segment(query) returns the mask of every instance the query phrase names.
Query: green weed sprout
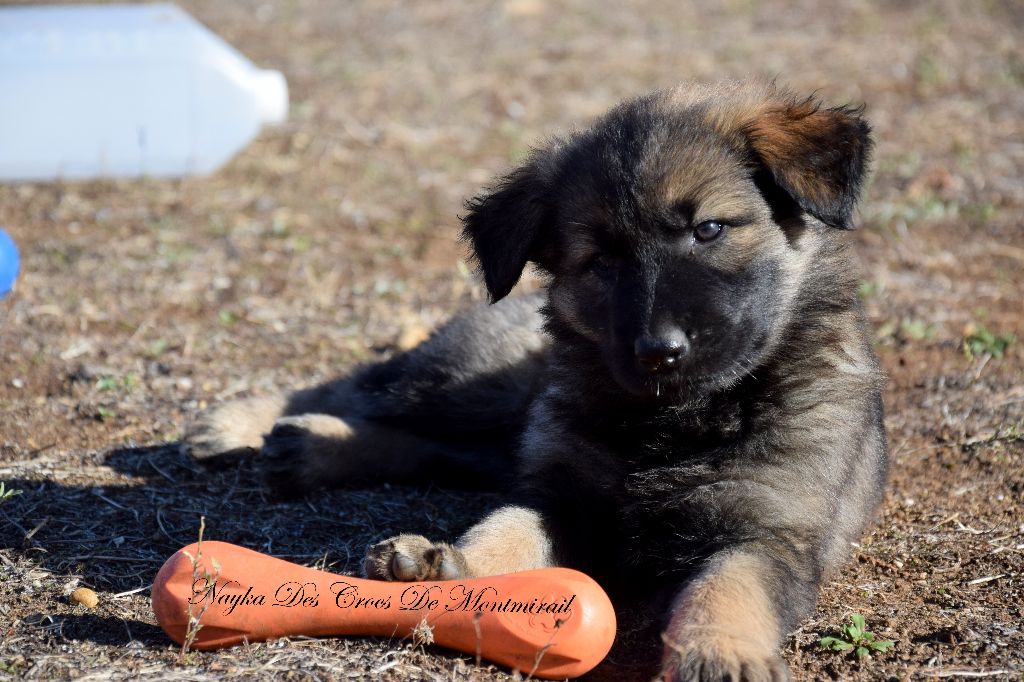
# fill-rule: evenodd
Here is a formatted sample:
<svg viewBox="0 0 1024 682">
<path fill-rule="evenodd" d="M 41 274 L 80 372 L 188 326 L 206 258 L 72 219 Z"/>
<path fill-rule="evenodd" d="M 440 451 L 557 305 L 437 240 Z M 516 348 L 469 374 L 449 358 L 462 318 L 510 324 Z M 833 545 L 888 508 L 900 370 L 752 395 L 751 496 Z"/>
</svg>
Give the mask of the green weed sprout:
<svg viewBox="0 0 1024 682">
<path fill-rule="evenodd" d="M 827 636 L 820 639 L 819 643 L 821 647 L 833 651 L 845 653 L 854 651 L 858 658 L 869 658 L 872 652 L 882 653 L 895 646 L 894 641 L 877 639 L 875 634 L 866 629 L 864 617 L 859 614 L 853 614 L 850 618 L 850 623 L 844 626 L 840 637 Z"/>
</svg>

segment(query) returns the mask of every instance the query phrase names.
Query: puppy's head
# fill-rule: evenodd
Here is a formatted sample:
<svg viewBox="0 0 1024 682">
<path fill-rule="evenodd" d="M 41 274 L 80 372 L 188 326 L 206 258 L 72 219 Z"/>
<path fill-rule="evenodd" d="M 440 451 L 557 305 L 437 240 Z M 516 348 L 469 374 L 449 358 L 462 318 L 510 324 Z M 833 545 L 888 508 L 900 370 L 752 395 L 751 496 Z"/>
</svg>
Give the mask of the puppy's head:
<svg viewBox="0 0 1024 682">
<path fill-rule="evenodd" d="M 829 230 L 848 228 L 870 149 L 869 128 L 856 109 L 823 107 L 813 99 L 798 99 L 765 83 L 732 83 L 711 88 L 686 86 L 626 102 L 599 119 L 592 128 L 538 150 L 492 192 L 470 201 L 464 226 L 494 302 L 510 292 L 531 260 L 549 275 L 549 313 L 551 325 L 593 349 L 622 388 L 636 395 L 691 394 L 726 386 L 753 370 L 773 348 L 788 322 L 801 284 Z"/>
</svg>

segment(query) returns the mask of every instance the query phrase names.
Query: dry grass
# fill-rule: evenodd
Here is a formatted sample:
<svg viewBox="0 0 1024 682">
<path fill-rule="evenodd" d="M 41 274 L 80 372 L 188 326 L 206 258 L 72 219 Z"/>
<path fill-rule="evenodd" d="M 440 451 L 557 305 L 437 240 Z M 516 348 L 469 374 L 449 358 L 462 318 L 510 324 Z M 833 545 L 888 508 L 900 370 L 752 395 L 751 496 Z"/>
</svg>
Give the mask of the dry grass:
<svg viewBox="0 0 1024 682">
<path fill-rule="evenodd" d="M 581 123 L 621 98 L 680 80 L 776 74 L 796 89 L 867 102 L 879 146 L 856 240 L 865 268 L 864 293 L 891 381 L 886 398 L 894 461 L 892 486 L 879 521 L 846 569 L 823 589 L 820 610 L 786 645 L 797 678 L 915 679 L 1004 671 L 986 679 L 1018 679 L 1024 669 L 1024 353 L 1018 343 L 1002 359 L 964 356 L 961 340 L 972 325 L 1024 337 L 1020 302 L 1024 293 L 1024 12 L 1017 2 L 846 3 L 823 11 L 820 3 L 635 1 L 621 4 L 514 0 L 473 7 L 450 0 L 429 3 L 293 1 L 181 4 L 261 64 L 284 70 L 292 90 L 291 121 L 267 133 L 219 173 L 199 180 L 0 186 L 0 222 L 22 247 L 24 273 L 14 294 L 0 302 L 0 481 L 23 492 L 0 506 L 0 676 L 195 679 L 287 675 L 301 679 L 504 679 L 509 674 L 437 650 L 378 640 L 296 640 L 180 657 L 152 620 L 147 589 L 163 558 L 195 539 L 200 516 L 207 517 L 207 536 L 341 572 L 354 572 L 367 543 L 402 530 L 452 538 L 495 499 L 451 491 L 390 488 L 324 493 L 290 504 L 269 499 L 250 462 L 208 472 L 179 455 L 173 446 L 187 417 L 202 406 L 243 394 L 307 385 L 383 353 L 481 295 L 454 244 L 461 202 L 548 133 Z M 852 611 L 863 613 L 874 632 L 897 643 L 893 651 L 862 664 L 818 650 L 817 639 L 838 629 Z M 598 677 L 622 679 L 653 653 L 620 649 Z M 78 584 L 97 589 L 101 605 L 90 611 L 66 599 Z"/>
</svg>

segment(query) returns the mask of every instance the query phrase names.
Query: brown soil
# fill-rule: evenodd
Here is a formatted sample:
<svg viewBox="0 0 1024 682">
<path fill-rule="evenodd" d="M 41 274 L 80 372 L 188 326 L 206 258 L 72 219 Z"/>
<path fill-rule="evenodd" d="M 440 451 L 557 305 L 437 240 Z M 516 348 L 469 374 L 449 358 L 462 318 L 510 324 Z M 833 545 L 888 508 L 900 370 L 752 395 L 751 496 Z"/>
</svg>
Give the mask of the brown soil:
<svg viewBox="0 0 1024 682">
<path fill-rule="evenodd" d="M 678 81 L 765 74 L 833 100 L 865 100 L 879 144 L 854 243 L 864 265 L 863 291 L 890 379 L 885 401 L 893 459 L 891 484 L 880 517 L 845 569 L 823 587 L 818 611 L 785 645 L 797 679 L 907 679 L 991 675 L 985 679 L 1021 679 L 1024 666 L 1024 350 L 1012 344 L 1003 357 L 962 350 L 971 327 L 1023 336 L 1024 254 L 1024 10 L 1016 1 L 842 3 L 729 1 L 599 3 L 510 0 L 479 6 L 448 0 L 429 3 L 313 0 L 212 3 L 189 0 L 182 5 L 260 64 L 284 70 L 292 90 L 292 117 L 208 179 L 0 186 L 0 222 L 22 247 L 24 272 L 15 292 L 0 302 L 0 481 L 22 493 L 0 504 L 0 676 L 195 679 L 287 674 L 298 679 L 505 679 L 509 673 L 434 649 L 412 650 L 406 642 L 357 639 L 279 642 L 182 658 L 153 622 L 147 588 L 164 557 L 195 538 L 200 515 L 206 516 L 207 535 L 340 572 L 354 572 L 366 543 L 401 530 L 453 537 L 495 499 L 486 495 L 391 487 L 319 494 L 291 504 L 270 500 L 250 462 L 211 472 L 195 466 L 173 447 L 188 416 L 209 403 L 316 382 L 388 352 L 481 295 L 455 241 L 460 203 L 546 134 L 587 120 L 621 98 Z M 854 611 L 896 648 L 865 661 L 819 650 L 818 638 L 836 633 Z M 77 585 L 96 589 L 100 606 L 90 611 L 67 597 Z M 604 667 L 604 678 L 622 677 L 631 662 L 628 650 Z"/>
</svg>

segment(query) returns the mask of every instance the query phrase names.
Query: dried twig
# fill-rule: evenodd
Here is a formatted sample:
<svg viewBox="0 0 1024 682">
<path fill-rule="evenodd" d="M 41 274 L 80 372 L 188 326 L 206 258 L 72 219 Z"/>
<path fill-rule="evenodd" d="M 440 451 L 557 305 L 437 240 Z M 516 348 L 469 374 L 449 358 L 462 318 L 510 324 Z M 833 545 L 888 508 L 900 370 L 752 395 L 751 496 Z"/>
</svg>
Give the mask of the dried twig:
<svg viewBox="0 0 1024 682">
<path fill-rule="evenodd" d="M 553 644 L 553 641 L 564 621 L 561 619 L 556 619 L 554 625 L 554 629 L 548 641 L 539 649 L 535 658 L 534 665 L 528 674 L 526 679 L 528 680 L 532 679 L 538 668 L 544 656 Z"/>
<path fill-rule="evenodd" d="M 1000 669 L 1001 670 L 983 671 L 952 670 L 922 671 L 921 674 L 926 677 L 945 678 L 952 677 L 981 678 L 992 677 L 1011 674 L 1015 671 L 1010 670 Z"/>
<path fill-rule="evenodd" d="M 214 585 L 219 578 L 220 567 L 215 559 L 210 559 L 215 571 L 212 575 L 209 571 L 204 570 L 200 573 L 201 546 L 205 527 L 205 517 L 201 515 L 195 557 L 186 551 L 182 552 L 192 561 L 192 585 L 196 584 L 201 578 L 205 581 L 205 585 L 209 586 L 212 580 Z M 207 599 L 197 615 L 193 609 L 194 605 L 191 597 L 187 602 L 188 626 L 180 654 L 181 659 L 185 660 L 189 650 L 202 627 L 201 619 L 213 601 Z"/>
</svg>

